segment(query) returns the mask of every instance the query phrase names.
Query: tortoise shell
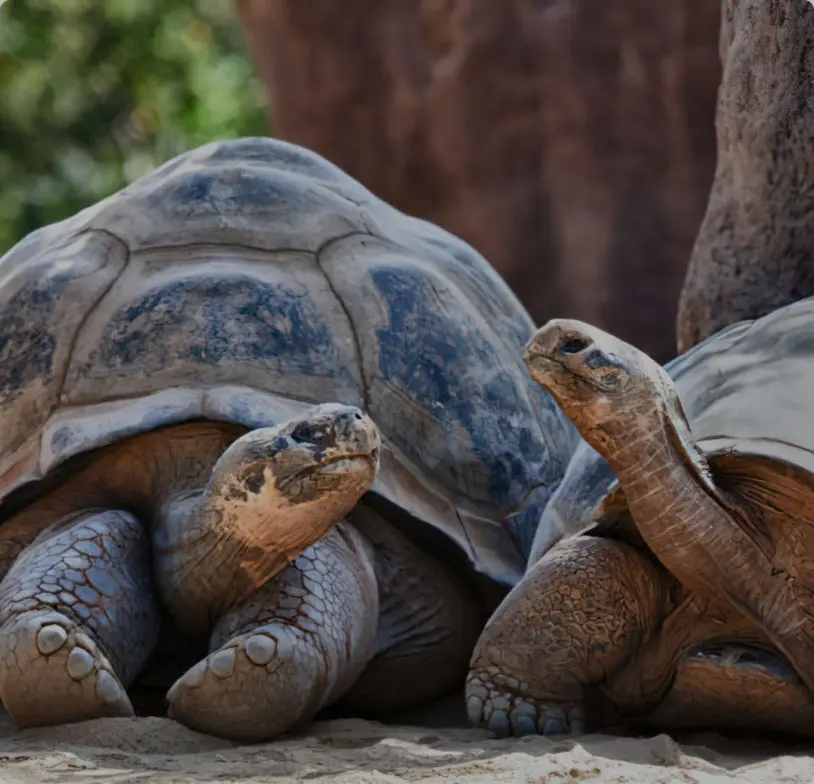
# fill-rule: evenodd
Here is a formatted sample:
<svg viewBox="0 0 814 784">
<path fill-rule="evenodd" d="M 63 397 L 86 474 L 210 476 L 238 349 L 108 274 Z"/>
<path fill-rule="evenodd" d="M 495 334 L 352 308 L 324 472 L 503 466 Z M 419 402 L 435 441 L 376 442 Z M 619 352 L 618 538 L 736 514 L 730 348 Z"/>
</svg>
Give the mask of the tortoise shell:
<svg viewBox="0 0 814 784">
<path fill-rule="evenodd" d="M 810 396 L 814 387 L 814 298 L 807 298 L 778 309 L 757 320 L 742 321 L 725 328 L 665 365 L 678 391 L 695 442 L 708 461 L 716 485 L 725 490 L 729 502 L 750 504 L 754 510 L 767 503 L 788 509 L 796 503 L 787 489 L 773 488 L 774 483 L 797 484 L 800 499 L 814 495 L 814 423 Z M 535 561 L 563 537 L 584 533 L 617 537 L 638 545 L 643 543 L 628 512 L 624 493 L 608 463 L 582 439 L 577 447 L 563 479 L 546 508 L 533 543 L 530 559 Z"/>
<path fill-rule="evenodd" d="M 382 466 L 374 491 L 448 535 L 483 573 L 512 584 L 522 573 L 533 533 L 550 493 L 561 478 L 578 435 L 550 398 L 528 377 L 521 352 L 535 325 L 501 278 L 470 246 L 440 228 L 398 212 L 322 157 L 294 145 L 265 138 L 245 138 L 206 145 L 175 158 L 114 195 L 64 221 L 33 232 L 0 259 L 0 498 L 47 476 L 73 456 L 148 430 L 204 417 L 254 428 L 266 426 L 310 405 L 330 401 L 360 406 L 370 414 L 384 435 Z"/>
</svg>

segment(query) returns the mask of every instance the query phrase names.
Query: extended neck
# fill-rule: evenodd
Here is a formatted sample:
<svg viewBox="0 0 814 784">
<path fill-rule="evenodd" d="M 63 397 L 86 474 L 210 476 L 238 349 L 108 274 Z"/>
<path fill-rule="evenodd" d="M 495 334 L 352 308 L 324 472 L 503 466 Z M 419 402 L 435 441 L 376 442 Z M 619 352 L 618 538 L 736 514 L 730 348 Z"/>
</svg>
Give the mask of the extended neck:
<svg viewBox="0 0 814 784">
<path fill-rule="evenodd" d="M 716 601 L 724 601 L 742 613 L 764 631 L 787 657 L 810 688 L 814 685 L 814 621 L 805 613 L 793 582 L 784 578 L 782 570 L 773 569 L 771 556 L 727 509 L 707 474 L 704 460 L 679 423 L 665 417 L 660 425 L 629 434 L 628 439 L 615 454 L 607 456 L 625 492 L 631 514 L 642 537 L 662 563 L 687 588 Z"/>
<path fill-rule="evenodd" d="M 737 523 L 722 505 L 712 482 L 704 459 L 688 436 L 676 427 L 675 423 L 664 417 L 646 429 L 629 433 L 619 449 L 607 456 L 624 490 L 631 513 L 644 540 L 666 567 L 688 588 L 702 594 L 715 589 L 721 572 L 719 564 L 737 541 L 747 547 L 747 539 Z M 733 577 L 738 577 L 744 563 Z"/>
</svg>

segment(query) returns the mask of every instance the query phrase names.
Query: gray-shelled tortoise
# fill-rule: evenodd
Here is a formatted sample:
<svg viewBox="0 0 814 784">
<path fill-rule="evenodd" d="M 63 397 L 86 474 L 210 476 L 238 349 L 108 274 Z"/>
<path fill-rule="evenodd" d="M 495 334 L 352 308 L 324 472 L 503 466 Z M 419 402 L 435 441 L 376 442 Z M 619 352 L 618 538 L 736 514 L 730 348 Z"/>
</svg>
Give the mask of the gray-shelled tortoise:
<svg viewBox="0 0 814 784">
<path fill-rule="evenodd" d="M 277 140 L 253 138 L 210 144 L 174 159 L 113 196 L 69 219 L 32 233 L 0 260 L 0 582 L 0 697 L 20 727 L 132 712 L 126 689 L 141 669 L 156 639 L 160 603 L 186 635 L 209 639 L 210 655 L 177 681 L 167 695 L 174 716 L 194 728 L 235 738 L 267 738 L 310 719 L 319 709 L 346 694 L 350 705 L 385 711 L 430 697 L 462 681 L 483 617 L 475 573 L 509 586 L 520 577 L 539 516 L 577 441 L 576 431 L 525 371 L 520 350 L 534 329 L 530 318 L 496 272 L 466 244 L 436 227 L 398 212 L 320 156 Z"/>
<path fill-rule="evenodd" d="M 738 323 L 714 335 L 671 363 L 668 373 L 640 351 L 595 328 L 576 321 L 554 320 L 538 331 L 525 351 L 532 376 L 553 395 L 585 438 L 543 516 L 528 573 L 491 617 L 475 650 L 466 689 L 471 719 L 503 734 L 576 732 L 614 720 L 651 727 L 752 728 L 814 735 L 814 397 L 814 298 L 784 307 L 756 321 Z"/>
</svg>

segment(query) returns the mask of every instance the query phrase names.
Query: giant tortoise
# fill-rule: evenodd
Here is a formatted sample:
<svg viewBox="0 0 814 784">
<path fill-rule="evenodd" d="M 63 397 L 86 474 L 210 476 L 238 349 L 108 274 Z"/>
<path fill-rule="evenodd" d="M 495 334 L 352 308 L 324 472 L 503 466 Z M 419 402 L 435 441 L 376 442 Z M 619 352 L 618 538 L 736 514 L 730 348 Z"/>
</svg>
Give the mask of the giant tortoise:
<svg viewBox="0 0 814 784">
<path fill-rule="evenodd" d="M 262 137 L 214 143 L 184 154 L 75 217 L 32 233 L 0 259 L 0 698 L 19 727 L 132 713 L 128 689 L 152 650 L 163 609 L 188 640 L 208 639 L 208 655 L 176 681 L 167 695 L 172 715 L 193 728 L 238 739 L 266 739 L 303 722 L 342 696 L 361 711 L 385 711 L 427 699 L 463 681 L 471 651 L 485 617 L 477 575 L 509 587 L 522 573 L 535 526 L 579 436 L 525 370 L 520 351 L 535 327 L 498 274 L 468 245 L 440 229 L 389 207 L 328 161 L 297 146 Z"/>
<path fill-rule="evenodd" d="M 585 438 L 543 516 L 529 572 L 493 615 L 475 649 L 467 689 L 470 717 L 501 734 L 577 732 L 617 721 L 644 727 L 774 730 L 814 735 L 814 399 L 814 299 L 805 299 L 759 319 L 729 326 L 672 362 L 667 372 L 639 350 L 592 326 L 569 320 L 553 320 L 537 332 L 524 353 L 533 377 L 552 394 Z"/>
</svg>

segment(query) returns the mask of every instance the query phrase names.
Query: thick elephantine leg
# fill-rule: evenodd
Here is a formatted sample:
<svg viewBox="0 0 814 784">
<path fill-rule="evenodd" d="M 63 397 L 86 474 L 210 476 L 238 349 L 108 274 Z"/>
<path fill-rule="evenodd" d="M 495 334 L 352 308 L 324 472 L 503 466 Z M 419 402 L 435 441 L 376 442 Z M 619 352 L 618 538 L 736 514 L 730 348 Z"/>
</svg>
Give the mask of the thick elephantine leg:
<svg viewBox="0 0 814 784">
<path fill-rule="evenodd" d="M 360 504 L 348 518 L 371 544 L 375 553 L 375 569 L 379 590 L 381 616 L 375 656 L 342 702 L 351 711 L 379 715 L 413 706 L 440 696 L 464 683 L 473 649 L 486 618 L 471 587 L 450 567 L 418 548 L 395 529 L 374 509 Z"/>
<path fill-rule="evenodd" d="M 350 526 L 341 524 L 247 601 L 229 611 L 216 626 L 211 638 L 211 654 L 177 681 L 167 694 L 173 717 L 195 730 L 240 741 L 264 741 L 309 722 L 318 710 L 339 698 L 353 683 L 372 657 L 379 623 L 379 600 L 369 544 Z"/>
<path fill-rule="evenodd" d="M 134 713 L 125 690 L 138 674 L 155 644 L 160 618 L 151 592 L 149 568 L 150 558 L 147 536 L 136 518 L 123 511 L 87 511 L 46 529 L 19 557 L 0 584 L 0 699 L 18 727 L 66 723 L 106 716 L 126 716 Z"/>
<path fill-rule="evenodd" d="M 621 542 L 592 537 L 581 537 L 558 544 L 530 569 L 489 620 L 473 654 L 466 692 L 468 713 L 473 723 L 486 726 L 500 736 L 510 735 L 580 733 L 586 729 L 585 696 L 591 686 L 601 684 L 609 673 L 624 665 L 646 639 L 666 609 L 667 590 L 665 573 L 645 554 Z"/>
</svg>

